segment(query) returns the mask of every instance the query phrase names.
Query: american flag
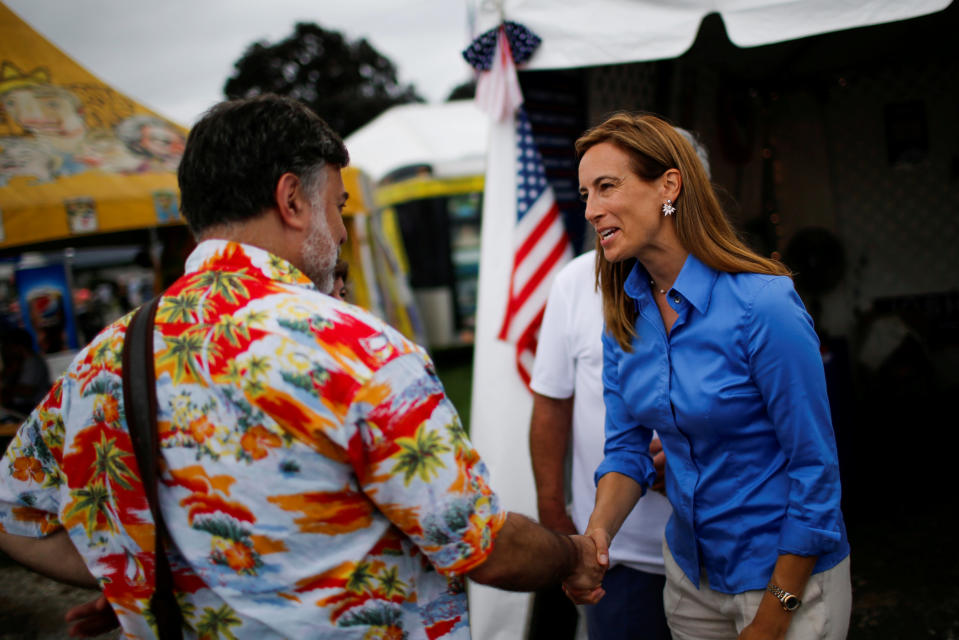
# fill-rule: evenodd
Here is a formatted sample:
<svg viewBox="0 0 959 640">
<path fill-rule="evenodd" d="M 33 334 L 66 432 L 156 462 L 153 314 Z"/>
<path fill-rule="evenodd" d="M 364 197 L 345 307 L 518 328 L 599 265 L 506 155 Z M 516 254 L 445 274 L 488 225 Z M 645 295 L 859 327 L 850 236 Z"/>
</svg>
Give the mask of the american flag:
<svg viewBox="0 0 959 640">
<path fill-rule="evenodd" d="M 540 41 L 537 37 L 520 25 L 508 23 L 496 31 L 495 46 L 491 46 L 492 31 L 482 35 L 464 55 L 482 74 L 477 84 L 477 104 L 499 119 L 512 118 L 515 129 L 516 226 L 513 232 L 513 260 L 505 314 L 498 338 L 516 345 L 516 364 L 519 375 L 528 387 L 534 359 L 539 330 L 552 280 L 563 265 L 573 257 L 570 242 L 551 187 L 548 183 L 540 153 L 533 140 L 530 122 L 524 109 L 513 57 L 515 51 L 525 60 Z"/>
<path fill-rule="evenodd" d="M 572 258 L 570 242 L 551 187 L 548 183 L 540 154 L 534 142 L 529 121 L 524 109 L 520 106 L 515 115 L 517 148 L 516 169 L 517 224 L 514 234 L 513 262 L 507 308 L 499 338 L 516 344 L 516 363 L 521 378 L 529 384 L 540 326 L 552 280 L 563 265 Z"/>
</svg>

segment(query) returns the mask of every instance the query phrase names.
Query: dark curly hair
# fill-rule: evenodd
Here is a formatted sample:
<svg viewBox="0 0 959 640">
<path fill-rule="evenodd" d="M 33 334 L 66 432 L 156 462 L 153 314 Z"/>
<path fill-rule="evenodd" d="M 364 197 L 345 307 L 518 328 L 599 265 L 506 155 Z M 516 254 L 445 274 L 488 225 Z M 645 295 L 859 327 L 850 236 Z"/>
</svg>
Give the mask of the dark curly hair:
<svg viewBox="0 0 959 640">
<path fill-rule="evenodd" d="M 314 112 L 297 100 L 272 94 L 223 102 L 208 110 L 190 132 L 178 171 L 182 212 L 194 234 L 199 235 L 208 227 L 255 218 L 275 205 L 275 189 L 280 176 L 289 171 L 305 180 L 327 163 L 342 169 L 349 161 L 348 153 L 340 137 Z"/>
</svg>

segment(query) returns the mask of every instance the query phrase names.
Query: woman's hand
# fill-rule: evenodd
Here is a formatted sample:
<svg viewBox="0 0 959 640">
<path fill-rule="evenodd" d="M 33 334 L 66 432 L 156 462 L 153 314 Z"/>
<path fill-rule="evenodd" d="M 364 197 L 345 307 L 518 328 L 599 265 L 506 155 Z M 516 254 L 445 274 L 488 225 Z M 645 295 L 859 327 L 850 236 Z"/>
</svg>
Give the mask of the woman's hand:
<svg viewBox="0 0 959 640">
<path fill-rule="evenodd" d="M 738 637 L 738 640 L 784 640 L 788 628 L 791 614 L 784 611 L 780 607 L 778 612 L 771 610 L 770 615 L 764 615 L 762 605 L 756 616 L 750 624 L 745 627 Z"/>
<path fill-rule="evenodd" d="M 654 437 L 651 442 L 649 452 L 653 459 L 654 467 L 656 471 L 656 480 L 649 488 L 665 496 L 665 469 L 666 459 L 662 444 L 658 437 Z"/>
<path fill-rule="evenodd" d="M 795 612 L 787 612 L 777 597 L 767 590 L 765 590 L 754 618 L 739 635 L 739 640 L 781 640 L 785 637 Z M 817 557 L 786 554 L 779 554 L 770 582 L 789 592 L 802 597 L 808 580 L 817 561 Z"/>
<path fill-rule="evenodd" d="M 594 528 L 587 531 L 585 535 L 593 540 L 596 547 L 597 561 L 607 571 L 609 567 L 609 547 L 611 543 L 611 536 L 607 531 L 601 528 Z"/>
</svg>

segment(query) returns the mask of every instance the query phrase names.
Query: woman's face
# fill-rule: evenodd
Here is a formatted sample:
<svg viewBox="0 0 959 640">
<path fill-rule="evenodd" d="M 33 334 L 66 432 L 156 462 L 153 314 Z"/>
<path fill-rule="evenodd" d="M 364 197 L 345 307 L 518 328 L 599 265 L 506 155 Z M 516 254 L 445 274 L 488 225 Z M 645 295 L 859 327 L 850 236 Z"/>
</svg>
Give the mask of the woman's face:
<svg viewBox="0 0 959 640">
<path fill-rule="evenodd" d="M 648 248 L 654 244 L 658 235 L 669 219 L 662 216 L 662 204 L 666 201 L 663 178 L 647 182 L 631 171 L 629 154 L 613 143 L 605 142 L 590 147 L 580 160 L 579 171 L 580 194 L 586 203 L 586 218 L 596 231 L 606 259 L 611 262 L 618 262 L 629 258 L 638 257 Z"/>
</svg>

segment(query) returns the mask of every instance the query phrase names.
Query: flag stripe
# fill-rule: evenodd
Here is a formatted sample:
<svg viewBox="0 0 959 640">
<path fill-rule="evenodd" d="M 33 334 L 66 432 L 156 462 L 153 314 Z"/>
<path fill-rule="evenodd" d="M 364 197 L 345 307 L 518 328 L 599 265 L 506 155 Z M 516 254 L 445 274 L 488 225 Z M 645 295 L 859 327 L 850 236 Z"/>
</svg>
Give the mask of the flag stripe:
<svg viewBox="0 0 959 640">
<path fill-rule="evenodd" d="M 564 229 L 553 218 L 536 240 L 535 244 L 531 244 L 528 251 L 519 260 L 515 267 L 515 273 L 513 277 L 514 291 L 521 291 L 532 278 L 541 261 L 548 259 L 557 244 L 568 242 Z M 554 217 L 559 217 L 557 209 Z"/>
<path fill-rule="evenodd" d="M 545 310 L 545 304 L 517 342 L 516 361 L 517 369 L 521 378 L 528 388 L 531 379 L 531 375 L 535 358 L 535 352 L 538 345 L 538 338 L 539 330 Z"/>
<path fill-rule="evenodd" d="M 536 317 L 545 306 L 548 295 L 548 289 L 542 289 L 535 292 L 534 296 L 526 300 L 515 312 L 508 332 L 501 336 L 500 339 L 516 343 L 529 325 L 534 322 Z"/>
<path fill-rule="evenodd" d="M 501 330 L 500 339 L 511 341 L 515 340 L 517 335 L 524 331 L 527 324 L 535 321 L 536 314 L 545 306 L 553 276 L 572 256 L 568 243 L 564 238 L 564 243 L 556 245 L 550 257 L 549 270 L 543 270 L 540 286 L 527 288 L 525 297 L 515 295 L 511 289 L 509 315 Z"/>
<path fill-rule="evenodd" d="M 530 264 L 535 270 L 529 280 L 522 285 L 518 292 L 514 291 L 514 301 L 519 302 L 532 296 L 537 288 L 549 288 L 543 286 L 562 262 L 568 246 L 568 240 L 564 233 L 551 249 L 543 260 Z"/>
<path fill-rule="evenodd" d="M 517 262 L 523 261 L 529 253 L 553 227 L 560 232 L 564 232 L 561 225 L 557 226 L 556 222 L 559 215 L 558 207 L 554 201 L 550 202 L 548 198 L 542 196 L 533 207 L 537 209 L 542 205 L 547 209 L 541 214 L 533 209 L 524 218 L 517 227 L 517 234 L 521 237 L 521 242 L 515 252 Z M 531 219 L 533 229 L 523 230 L 523 223 Z"/>
</svg>

